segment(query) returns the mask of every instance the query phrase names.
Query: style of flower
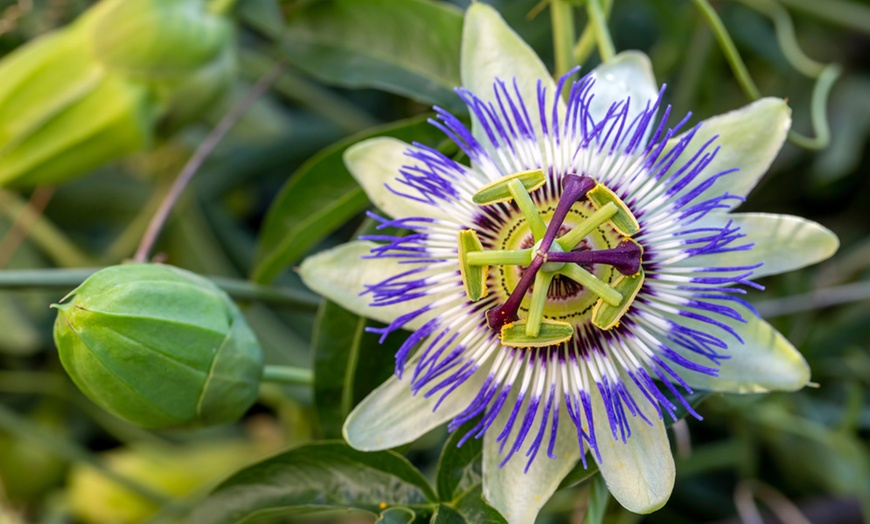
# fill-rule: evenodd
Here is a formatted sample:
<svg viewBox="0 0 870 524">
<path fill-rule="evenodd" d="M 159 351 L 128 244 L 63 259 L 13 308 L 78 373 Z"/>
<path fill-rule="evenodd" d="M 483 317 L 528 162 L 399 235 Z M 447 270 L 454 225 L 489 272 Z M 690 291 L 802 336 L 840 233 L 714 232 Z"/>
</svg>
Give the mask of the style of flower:
<svg viewBox="0 0 870 524">
<path fill-rule="evenodd" d="M 388 323 L 376 331 L 385 337 L 401 329 L 414 330 L 396 353 L 396 375 L 359 404 L 345 423 L 346 440 L 360 450 L 384 449 L 407 443 L 444 422 L 467 438 L 483 438 L 483 495 L 512 522 L 531 522 L 568 472 L 590 452 L 614 497 L 629 510 L 649 513 L 667 502 L 676 475 L 664 424 L 681 408 L 698 417 L 684 397 L 694 389 L 739 392 L 798 389 L 808 383 L 809 370 L 801 355 L 742 298 L 753 279 L 803 266 L 829 257 L 837 248 L 836 236 L 817 224 L 791 216 L 730 213 L 756 183 L 781 146 L 790 123 L 790 111 L 781 99 L 766 99 L 684 130 L 688 116 L 672 127 L 646 57 L 636 52 L 623 53 L 571 84 L 572 71 L 554 84 L 538 58 L 489 6 L 473 3 L 466 16 L 462 55 L 463 88 L 456 90 L 472 115 L 472 131 L 449 112 L 437 108 L 435 124 L 469 157 L 468 167 L 428 147 L 385 138 L 366 140 L 347 151 L 346 165 L 387 218 L 372 214 L 381 229 L 396 227 L 412 231 L 406 236 L 378 234 L 308 258 L 300 270 L 308 286 L 353 311 Z"/>
</svg>

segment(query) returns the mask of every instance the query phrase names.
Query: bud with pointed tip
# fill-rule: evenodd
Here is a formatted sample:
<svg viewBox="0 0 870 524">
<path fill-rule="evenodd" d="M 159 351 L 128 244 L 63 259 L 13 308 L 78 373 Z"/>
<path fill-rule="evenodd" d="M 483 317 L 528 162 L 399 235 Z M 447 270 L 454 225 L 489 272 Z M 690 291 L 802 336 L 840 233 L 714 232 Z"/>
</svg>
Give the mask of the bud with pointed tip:
<svg viewBox="0 0 870 524">
<path fill-rule="evenodd" d="M 58 310 L 54 336 L 62 364 L 76 385 L 97 404 L 120 417 L 147 428 L 185 427 L 225 423 L 237 420 L 256 400 L 263 367 L 262 349 L 237 307 L 225 293 L 208 280 L 182 269 L 160 264 L 130 264 L 110 267 L 95 273 L 54 307 Z"/>
</svg>

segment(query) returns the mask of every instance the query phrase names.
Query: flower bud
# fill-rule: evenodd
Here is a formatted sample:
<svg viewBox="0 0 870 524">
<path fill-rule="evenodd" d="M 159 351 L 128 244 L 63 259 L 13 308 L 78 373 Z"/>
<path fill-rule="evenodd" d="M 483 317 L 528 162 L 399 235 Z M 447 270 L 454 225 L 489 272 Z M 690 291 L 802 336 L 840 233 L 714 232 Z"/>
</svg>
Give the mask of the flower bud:
<svg viewBox="0 0 870 524">
<path fill-rule="evenodd" d="M 76 385 L 97 404 L 114 414 L 146 428 L 159 428 L 219 424 L 236 420 L 256 401 L 263 364 L 262 350 L 239 310 L 224 292 L 207 280 L 182 269 L 158 264 L 130 264 L 106 268 L 93 275 L 55 306 L 58 311 L 54 336 L 62 364 Z"/>
<path fill-rule="evenodd" d="M 148 147 L 158 129 L 170 132 L 197 117 L 223 95 L 235 79 L 234 31 L 230 20 L 209 12 L 203 0 L 102 0 L 67 28 L 42 36 L 14 51 L 0 62 L 0 186 L 30 187 L 40 184 L 53 184 L 74 178 L 102 164 Z"/>
</svg>

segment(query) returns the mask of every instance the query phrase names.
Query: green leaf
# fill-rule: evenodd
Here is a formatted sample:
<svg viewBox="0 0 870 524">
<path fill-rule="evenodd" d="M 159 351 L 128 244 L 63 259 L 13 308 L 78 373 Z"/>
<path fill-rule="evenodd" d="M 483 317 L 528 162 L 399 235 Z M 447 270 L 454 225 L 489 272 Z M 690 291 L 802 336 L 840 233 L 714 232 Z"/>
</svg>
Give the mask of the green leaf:
<svg viewBox="0 0 870 524">
<path fill-rule="evenodd" d="M 448 502 L 456 500 L 481 483 L 481 471 L 482 439 L 470 438 L 460 447 L 459 442 L 465 434 L 474 424 L 469 422 L 450 434 L 444 445 L 439 461 L 436 479 L 436 487 L 440 500 Z"/>
<path fill-rule="evenodd" d="M 340 509 L 356 509 L 378 514 L 384 504 L 427 508 L 435 499 L 435 494 L 421 473 L 400 455 L 388 451 L 369 453 L 353 450 L 343 443 L 333 442 L 320 442 L 302 446 L 270 458 L 242 470 L 218 486 L 193 512 L 190 521 L 217 524 L 232 524 L 244 521 L 258 513 L 266 513 Z"/>
<path fill-rule="evenodd" d="M 394 355 L 404 338 L 400 336 L 389 337 L 383 346 L 378 344 L 378 335 L 365 332 L 365 327 L 374 323 L 347 310 L 333 302 L 324 300 L 316 318 L 312 343 L 314 378 L 314 399 L 323 436 L 327 438 L 341 438 L 342 426 L 351 409 L 371 391 L 390 376 L 393 370 Z"/>
<path fill-rule="evenodd" d="M 311 2 L 295 11 L 285 33 L 284 48 L 287 57 L 294 65 L 325 82 L 352 88 L 377 88 L 411 98 L 424 103 L 460 110 L 464 107 L 452 90 L 460 85 L 459 63 L 462 28 L 462 15 L 455 7 L 426 0 L 333 0 L 325 2 Z"/>
<path fill-rule="evenodd" d="M 482 487 L 479 485 L 470 490 L 455 503 L 454 507 L 456 511 L 464 517 L 469 524 L 507 524 L 508 521 L 493 507 L 486 503 L 483 497 L 482 491 Z"/>
<path fill-rule="evenodd" d="M 346 149 L 361 140 L 377 136 L 395 137 L 407 141 L 417 141 L 423 143 L 435 143 L 442 138 L 440 131 L 426 122 L 427 116 L 420 116 L 375 128 L 341 141 L 320 152 L 305 163 L 293 174 L 271 206 L 260 235 L 253 275 L 254 280 L 261 283 L 270 282 L 290 264 L 296 261 L 313 245 L 366 207 L 368 200 L 363 191 L 348 172 L 343 163 L 342 156 Z"/>
<path fill-rule="evenodd" d="M 410 524 L 414 522 L 416 518 L 416 515 L 414 511 L 408 508 L 399 506 L 399 507 L 390 508 L 385 510 L 380 514 L 378 519 L 375 524 Z"/>
</svg>

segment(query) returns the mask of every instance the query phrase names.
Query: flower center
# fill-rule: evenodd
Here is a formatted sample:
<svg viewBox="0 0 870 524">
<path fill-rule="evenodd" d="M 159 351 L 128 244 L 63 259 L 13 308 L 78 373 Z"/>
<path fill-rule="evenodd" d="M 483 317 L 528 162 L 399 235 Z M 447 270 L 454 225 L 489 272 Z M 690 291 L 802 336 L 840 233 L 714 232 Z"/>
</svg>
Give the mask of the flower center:
<svg viewBox="0 0 870 524">
<path fill-rule="evenodd" d="M 506 275 L 505 266 L 516 266 L 520 268 L 505 301 L 486 311 L 488 325 L 498 332 L 503 344 L 516 347 L 542 347 L 562 343 L 573 337 L 575 324 L 557 319 L 547 311 L 548 302 L 553 302 L 550 288 L 555 280 L 570 279 L 591 296 L 591 323 L 600 329 L 607 330 L 616 326 L 633 301 L 643 282 L 642 247 L 630 237 L 639 231 L 638 221 L 618 196 L 606 187 L 587 176 L 568 175 L 563 178 L 562 192 L 547 224 L 529 194 L 546 184 L 546 177 L 540 169 L 506 176 L 481 188 L 472 199 L 478 205 L 487 206 L 503 202 L 512 202 L 517 205 L 535 242 L 531 248 L 519 249 L 485 250 L 475 231 L 470 229 L 458 233 L 458 247 L 461 273 L 466 292 L 471 301 L 478 301 L 488 294 L 489 266 L 501 266 L 502 275 Z M 589 236 L 606 222 L 620 237 L 616 246 L 605 249 L 590 249 L 587 245 L 595 245 Z M 587 269 L 603 266 L 611 266 L 608 278 L 603 279 Z M 566 220 L 578 202 L 591 212 L 572 215 L 570 224 Z"/>
</svg>

